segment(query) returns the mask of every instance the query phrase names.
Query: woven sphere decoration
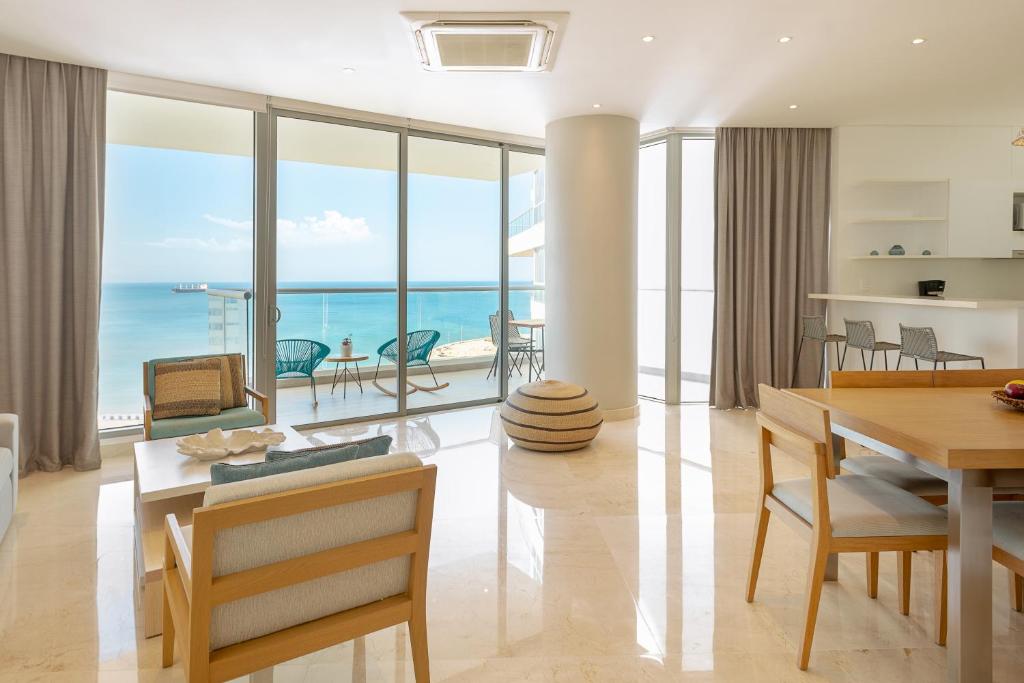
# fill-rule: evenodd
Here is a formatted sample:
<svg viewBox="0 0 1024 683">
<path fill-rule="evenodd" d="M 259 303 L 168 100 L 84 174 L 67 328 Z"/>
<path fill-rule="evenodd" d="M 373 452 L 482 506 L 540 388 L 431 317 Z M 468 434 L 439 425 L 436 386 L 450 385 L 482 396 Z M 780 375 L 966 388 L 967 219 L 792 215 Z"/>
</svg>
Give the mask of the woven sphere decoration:
<svg viewBox="0 0 1024 683">
<path fill-rule="evenodd" d="M 523 385 L 510 394 L 500 409 L 500 415 L 507 435 L 516 445 L 529 450 L 555 452 L 577 450 L 589 444 L 597 435 L 603 422 L 603 416 L 594 397 L 583 387 L 556 380 L 544 380 Z"/>
</svg>

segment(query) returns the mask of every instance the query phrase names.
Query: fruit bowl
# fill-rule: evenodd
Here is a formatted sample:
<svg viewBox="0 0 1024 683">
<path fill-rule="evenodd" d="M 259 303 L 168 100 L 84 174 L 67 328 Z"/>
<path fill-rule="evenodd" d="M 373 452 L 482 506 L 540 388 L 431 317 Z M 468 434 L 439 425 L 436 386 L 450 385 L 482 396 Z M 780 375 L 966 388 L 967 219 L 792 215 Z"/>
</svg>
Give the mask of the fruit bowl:
<svg viewBox="0 0 1024 683">
<path fill-rule="evenodd" d="M 1024 411 L 1024 399 L 1019 399 L 1008 396 L 1004 390 L 996 390 L 992 392 L 992 396 L 998 401 L 1006 405 L 1019 411 Z"/>
</svg>

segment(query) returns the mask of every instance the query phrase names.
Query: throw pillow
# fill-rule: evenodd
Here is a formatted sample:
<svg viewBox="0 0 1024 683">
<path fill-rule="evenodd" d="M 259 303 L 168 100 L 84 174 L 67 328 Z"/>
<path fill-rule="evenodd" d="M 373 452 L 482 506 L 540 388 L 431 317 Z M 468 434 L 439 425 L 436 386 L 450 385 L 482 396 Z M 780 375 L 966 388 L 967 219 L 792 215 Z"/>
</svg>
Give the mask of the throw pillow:
<svg viewBox="0 0 1024 683">
<path fill-rule="evenodd" d="M 162 419 L 174 417 L 218 415 L 221 409 L 221 364 L 218 358 L 205 358 L 156 364 L 154 372 L 155 381 L 153 419 Z"/>
<path fill-rule="evenodd" d="M 280 450 L 276 447 L 270 447 L 266 453 L 265 461 L 274 461 L 311 453 L 353 446 L 358 447 L 354 459 L 384 455 L 389 453 L 393 437 L 386 435 L 382 435 L 360 440 L 337 444 L 332 444 L 313 447 L 292 451 L 286 451 Z"/>
<path fill-rule="evenodd" d="M 253 479 L 357 459 L 358 447 L 348 446 L 335 446 L 331 449 L 320 450 L 277 460 L 238 465 L 218 462 L 211 465 L 211 484 L 216 485 Z"/>
<path fill-rule="evenodd" d="M 247 407 L 247 398 L 245 393 L 246 379 L 246 370 L 243 355 L 237 354 L 226 354 L 219 357 L 221 368 L 221 409 L 224 410 L 236 407 Z"/>
</svg>

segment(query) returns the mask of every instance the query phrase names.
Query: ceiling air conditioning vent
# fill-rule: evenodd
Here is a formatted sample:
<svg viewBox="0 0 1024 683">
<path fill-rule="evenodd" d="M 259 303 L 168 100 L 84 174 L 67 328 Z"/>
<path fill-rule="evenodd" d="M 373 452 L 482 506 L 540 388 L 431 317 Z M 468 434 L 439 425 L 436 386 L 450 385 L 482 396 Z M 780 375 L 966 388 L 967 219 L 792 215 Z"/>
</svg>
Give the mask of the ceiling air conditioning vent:
<svg viewBox="0 0 1024 683">
<path fill-rule="evenodd" d="M 474 13 L 447 14 L 429 13 L 403 13 L 403 17 L 409 22 L 418 56 L 424 68 L 431 71 L 498 71 L 513 72 L 550 70 L 553 59 L 555 44 L 567 15 L 563 13 L 522 14 Z"/>
</svg>

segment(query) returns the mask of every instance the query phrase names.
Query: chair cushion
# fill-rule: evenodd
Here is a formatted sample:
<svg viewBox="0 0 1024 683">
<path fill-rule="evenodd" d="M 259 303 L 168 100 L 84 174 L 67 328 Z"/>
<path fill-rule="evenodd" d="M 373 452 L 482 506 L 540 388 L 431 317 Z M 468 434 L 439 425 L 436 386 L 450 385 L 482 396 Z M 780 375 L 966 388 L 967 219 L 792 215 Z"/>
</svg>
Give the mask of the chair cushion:
<svg viewBox="0 0 1024 683">
<path fill-rule="evenodd" d="M 265 424 L 265 418 L 261 412 L 246 407 L 240 407 L 221 411 L 218 415 L 187 417 L 177 417 L 152 421 L 151 438 L 156 439 L 168 438 L 208 432 L 210 430 L 218 427 L 225 430 L 257 426 Z"/>
<path fill-rule="evenodd" d="M 846 537 L 943 535 L 947 533 L 947 517 L 945 511 L 890 483 L 873 477 L 856 475 L 842 475 L 827 482 L 828 499 L 833 537 Z M 809 478 L 776 482 L 772 492 L 775 497 L 809 523 L 813 520 L 813 487 Z"/>
<path fill-rule="evenodd" d="M 243 356 L 239 353 L 222 355 L 218 359 L 220 363 L 220 406 L 222 410 L 237 407 L 244 407 L 248 404 L 245 392 L 246 380 L 246 370 Z"/>
<path fill-rule="evenodd" d="M 173 417 L 215 415 L 221 412 L 221 364 L 218 358 L 198 359 L 159 364 L 155 370 L 155 399 L 153 405 L 153 419 L 157 420 Z"/>
<path fill-rule="evenodd" d="M 5 447 L 0 447 L 0 478 L 9 477 L 14 467 L 12 450 Z"/>
<path fill-rule="evenodd" d="M 947 496 L 948 486 L 944 480 L 921 471 L 913 466 L 883 455 L 877 456 L 852 456 L 841 460 L 841 468 L 852 474 L 876 477 L 892 484 L 899 488 L 919 496 Z"/>
<path fill-rule="evenodd" d="M 417 498 L 415 491 L 401 493 L 324 508 L 218 531 L 214 539 L 213 576 L 221 576 L 348 544 L 409 530 L 414 527 Z M 409 556 L 402 556 L 220 605 L 214 608 L 210 626 L 211 649 L 219 648 L 406 592 L 408 586 Z M 243 499 L 421 466 L 421 462 L 415 455 L 408 453 L 369 458 L 244 481 L 212 486 L 205 492 L 204 507 Z"/>
<path fill-rule="evenodd" d="M 211 485 L 216 485 L 253 479 L 359 459 L 359 445 L 333 445 L 328 448 L 316 449 L 286 457 L 280 457 L 274 460 L 244 464 L 235 464 L 219 462 L 212 463 L 210 470 Z"/>
<path fill-rule="evenodd" d="M 336 444 L 330 444 L 291 451 L 285 451 L 279 450 L 275 447 L 268 448 L 265 459 L 270 462 L 323 451 L 329 451 L 345 447 L 356 446 L 356 453 L 354 459 L 383 455 L 389 452 L 393 437 L 386 435 L 381 435 L 359 440 Z"/>
<path fill-rule="evenodd" d="M 993 507 L 993 544 L 1013 556 L 1024 560 L 1024 502 L 994 502 Z"/>
</svg>

